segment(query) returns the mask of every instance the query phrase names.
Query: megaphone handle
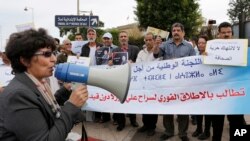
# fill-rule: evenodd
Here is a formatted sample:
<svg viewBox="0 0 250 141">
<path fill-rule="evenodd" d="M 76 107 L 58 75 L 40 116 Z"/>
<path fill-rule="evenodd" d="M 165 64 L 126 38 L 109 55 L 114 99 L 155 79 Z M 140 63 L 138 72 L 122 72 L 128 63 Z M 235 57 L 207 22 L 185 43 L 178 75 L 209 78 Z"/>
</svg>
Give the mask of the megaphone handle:
<svg viewBox="0 0 250 141">
<path fill-rule="evenodd" d="M 85 83 L 71 82 L 72 85 L 71 90 L 74 91 L 78 86 L 86 84 Z M 88 103 L 87 104 L 87 100 L 86 102 L 82 107 L 82 108 L 86 107 Z"/>
<path fill-rule="evenodd" d="M 76 87 L 77 87 L 84 84 L 85 83 L 72 82 L 71 81 L 72 86 L 71 89 L 72 91 L 76 89 Z"/>
</svg>

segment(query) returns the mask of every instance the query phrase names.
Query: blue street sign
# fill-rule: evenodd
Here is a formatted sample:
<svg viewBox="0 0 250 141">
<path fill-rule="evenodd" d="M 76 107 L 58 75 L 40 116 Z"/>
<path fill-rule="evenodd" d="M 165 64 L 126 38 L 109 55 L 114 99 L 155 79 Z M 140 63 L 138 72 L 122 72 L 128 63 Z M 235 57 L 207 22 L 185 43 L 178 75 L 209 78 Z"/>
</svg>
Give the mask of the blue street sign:
<svg viewBox="0 0 250 141">
<path fill-rule="evenodd" d="M 84 16 L 68 15 L 56 15 L 55 18 L 55 26 L 58 27 L 89 27 L 90 24 L 90 27 L 96 27 L 98 26 L 99 18 L 98 16 Z"/>
</svg>

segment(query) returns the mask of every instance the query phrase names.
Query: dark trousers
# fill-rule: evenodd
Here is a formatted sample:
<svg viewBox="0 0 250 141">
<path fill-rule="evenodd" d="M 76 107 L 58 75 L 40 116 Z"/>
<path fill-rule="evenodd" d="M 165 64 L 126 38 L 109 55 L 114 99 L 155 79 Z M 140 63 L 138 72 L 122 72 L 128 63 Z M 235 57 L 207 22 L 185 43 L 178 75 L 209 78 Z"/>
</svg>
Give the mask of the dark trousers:
<svg viewBox="0 0 250 141">
<path fill-rule="evenodd" d="M 107 121 L 111 119 L 110 117 L 110 113 L 107 113 L 95 112 L 95 119 L 99 120 L 102 119 L 103 121 Z"/>
<path fill-rule="evenodd" d="M 229 121 L 229 125 L 230 127 L 237 126 L 241 126 L 247 124 L 245 122 L 244 115 L 227 115 L 228 121 Z"/>
<path fill-rule="evenodd" d="M 117 121 L 118 125 L 119 126 L 120 126 L 124 127 L 126 122 L 125 115 L 126 114 L 119 113 L 115 113 L 115 115 L 114 115 Z M 130 122 L 132 123 L 136 121 L 136 114 L 129 114 Z"/>
<path fill-rule="evenodd" d="M 156 127 L 157 122 L 158 118 L 158 115 L 152 114 L 143 114 L 142 119 L 144 126 L 148 129 L 155 129 Z"/>
<path fill-rule="evenodd" d="M 237 128 L 238 126 L 242 126 L 246 124 L 244 117 L 244 115 L 229 115 L 227 116 L 229 123 L 229 129 L 235 127 Z M 230 129 L 230 134 L 233 134 L 231 130 Z M 229 140 L 231 140 L 230 138 Z"/>
<path fill-rule="evenodd" d="M 211 122 L 211 115 L 198 115 L 196 116 L 197 124 L 197 129 L 195 130 L 202 132 L 209 133 L 210 132 Z M 202 126 L 203 121 L 203 117 L 205 117 L 205 125 L 204 132 Z"/>
<path fill-rule="evenodd" d="M 211 119 L 213 130 L 213 132 L 212 141 L 221 141 L 224 124 L 224 121 L 225 115 L 211 115 Z"/>
<path fill-rule="evenodd" d="M 221 141 L 222 134 L 223 132 L 224 120 L 225 116 L 223 115 L 213 115 L 211 119 L 212 119 L 213 133 L 212 141 Z M 244 115 L 228 115 L 227 117 L 229 121 L 229 128 L 231 127 L 245 125 L 245 122 Z"/>
<path fill-rule="evenodd" d="M 177 115 L 178 117 L 177 116 L 178 121 L 178 125 L 179 137 L 182 137 L 187 136 L 187 131 L 189 123 L 189 115 Z M 164 115 L 163 118 L 163 124 L 166 130 L 165 129 L 165 134 L 169 136 L 173 136 L 174 134 L 174 115 Z"/>
</svg>

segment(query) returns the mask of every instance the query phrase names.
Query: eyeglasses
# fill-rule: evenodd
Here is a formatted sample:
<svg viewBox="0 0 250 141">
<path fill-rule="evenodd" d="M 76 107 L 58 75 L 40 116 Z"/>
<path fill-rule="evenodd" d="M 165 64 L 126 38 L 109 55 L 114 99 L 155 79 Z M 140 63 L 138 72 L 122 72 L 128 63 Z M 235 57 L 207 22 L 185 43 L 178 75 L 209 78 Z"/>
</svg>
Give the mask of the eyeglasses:
<svg viewBox="0 0 250 141">
<path fill-rule="evenodd" d="M 64 45 L 73 45 L 71 43 L 67 43 Z"/>
<path fill-rule="evenodd" d="M 40 51 L 42 52 L 37 52 L 33 55 L 43 55 L 45 57 L 51 57 L 53 53 L 54 56 L 56 56 L 56 52 L 55 51 L 51 52 L 53 51 Z"/>
</svg>

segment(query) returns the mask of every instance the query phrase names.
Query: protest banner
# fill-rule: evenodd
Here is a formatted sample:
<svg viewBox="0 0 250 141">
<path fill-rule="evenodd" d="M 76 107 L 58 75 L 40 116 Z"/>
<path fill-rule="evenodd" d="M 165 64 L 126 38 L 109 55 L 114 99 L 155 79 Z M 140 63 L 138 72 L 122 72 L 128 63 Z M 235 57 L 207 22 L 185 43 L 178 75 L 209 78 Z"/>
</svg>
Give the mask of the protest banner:
<svg viewBox="0 0 250 141">
<path fill-rule="evenodd" d="M 192 56 L 183 58 L 170 60 L 149 62 L 145 63 L 138 63 L 132 64 L 132 71 L 130 87 L 127 98 L 124 104 L 121 104 L 115 96 L 109 92 L 100 88 L 88 86 L 89 96 L 87 103 L 83 108 L 85 110 L 89 110 L 106 112 L 121 113 L 155 114 L 250 114 L 250 109 L 248 108 L 250 105 L 250 84 L 250 69 L 249 64 L 247 67 L 243 67 L 211 65 L 206 65 L 202 64 L 202 56 Z M 106 66 L 95 66 L 101 68 Z"/>
</svg>

